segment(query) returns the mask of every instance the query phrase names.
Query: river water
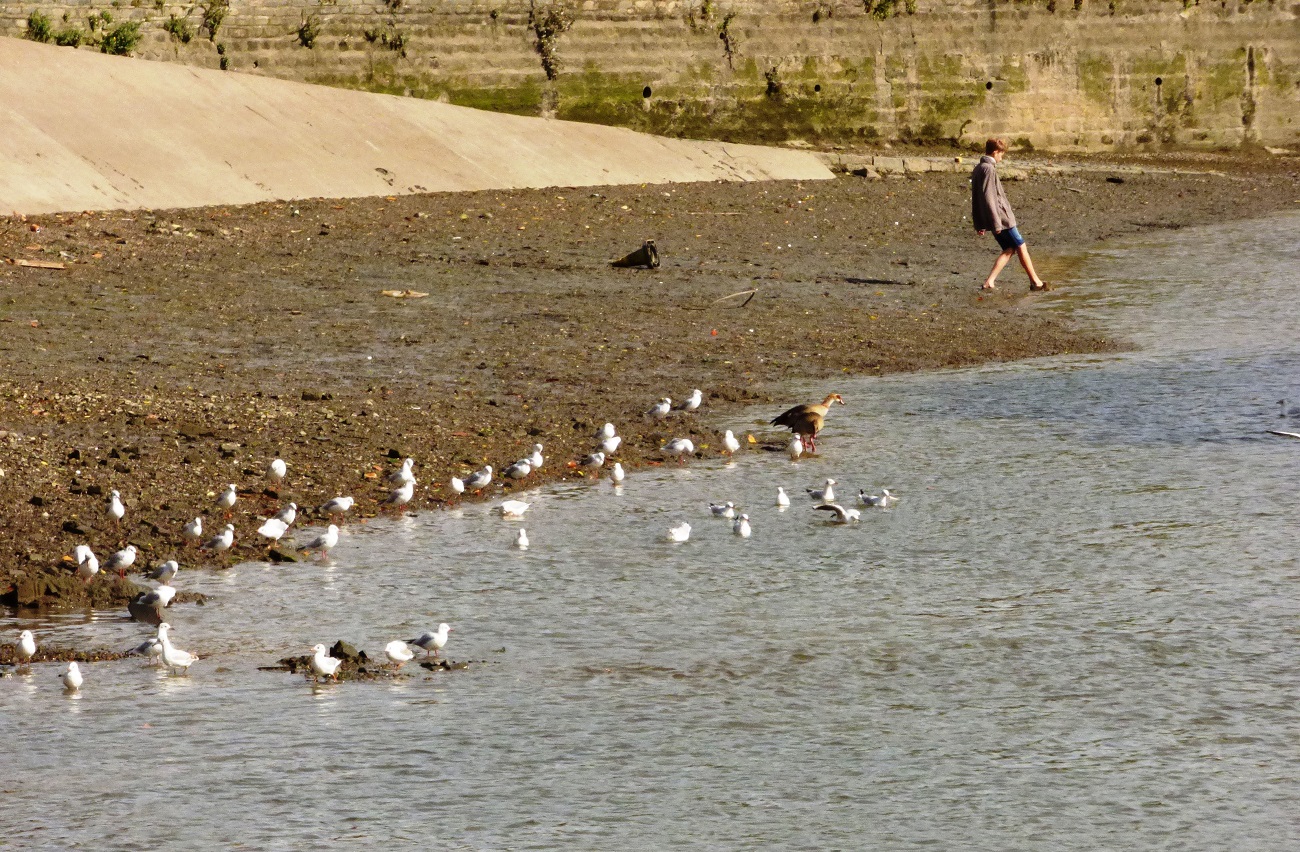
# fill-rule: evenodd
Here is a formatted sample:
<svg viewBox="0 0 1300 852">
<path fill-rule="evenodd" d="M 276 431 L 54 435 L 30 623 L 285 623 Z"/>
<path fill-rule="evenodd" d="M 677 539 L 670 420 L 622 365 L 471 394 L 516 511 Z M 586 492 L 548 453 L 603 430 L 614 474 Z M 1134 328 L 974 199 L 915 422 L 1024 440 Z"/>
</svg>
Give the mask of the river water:
<svg viewBox="0 0 1300 852">
<path fill-rule="evenodd" d="M 638 471 L 617 491 L 607 482 L 539 489 L 523 521 L 505 521 L 484 505 L 350 528 L 328 566 L 244 564 L 225 573 L 182 572 L 177 585 L 211 595 L 210 605 L 175 608 L 175 644 L 204 655 L 188 677 L 162 675 L 134 660 L 88 665 L 79 697 L 63 694 L 53 664 L 0 679 L 0 848 L 352 848 L 383 843 L 457 849 L 1188 849 L 1300 849 L 1300 640 L 1295 518 L 1300 442 L 1266 434 L 1270 427 L 1300 431 L 1300 418 L 1280 419 L 1278 398 L 1300 398 L 1300 302 L 1295 298 L 1298 216 L 1115 243 L 1079 261 L 1064 292 L 1046 297 L 1047 307 L 1139 343 L 1142 351 L 837 383 L 848 404 L 831 415 L 819 457 L 792 464 L 780 455 L 743 449 L 737 461 Z M 445 621 L 454 627 L 446 653 L 472 669 L 380 684 L 319 684 L 255 668 L 343 637 L 372 652 Z M 26 622 L 0 616 L 0 636 L 33 626 L 43 642 L 129 647 L 147 633 L 114 612 Z M 902 501 L 849 527 L 830 525 L 802 492 L 831 476 L 846 503 L 859 489 L 892 488 Z M 754 536 L 741 540 L 706 505 L 731 499 L 751 515 Z M 669 544 L 664 532 L 684 519 L 695 528 L 688 543 Z M 768 409 L 719 425 L 757 431 Z M 533 542 L 527 553 L 509 546 L 521 524 Z M 773 505 L 778 484 L 796 500 L 786 512 Z M 791 390 L 792 398 L 822 396 L 821 384 Z"/>
</svg>

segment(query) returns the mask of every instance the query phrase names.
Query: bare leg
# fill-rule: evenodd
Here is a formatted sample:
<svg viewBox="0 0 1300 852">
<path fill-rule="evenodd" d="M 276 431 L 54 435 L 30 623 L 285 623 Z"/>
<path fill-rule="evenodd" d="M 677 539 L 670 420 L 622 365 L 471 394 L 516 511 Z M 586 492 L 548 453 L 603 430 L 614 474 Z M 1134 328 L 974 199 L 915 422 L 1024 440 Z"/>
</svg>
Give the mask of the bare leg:
<svg viewBox="0 0 1300 852">
<path fill-rule="evenodd" d="M 989 290 L 996 289 L 994 283 L 997 277 L 1007 264 L 1013 255 L 1017 253 L 1017 249 L 1008 249 L 1001 252 L 996 259 L 989 275 L 982 286 L 982 289 Z"/>
<path fill-rule="evenodd" d="M 1016 248 L 1016 252 L 1022 265 L 1031 281 L 1031 285 L 1036 289 L 1041 289 L 1045 286 L 1043 281 L 1038 276 L 1035 270 L 1026 244 L 1023 244 Z"/>
</svg>

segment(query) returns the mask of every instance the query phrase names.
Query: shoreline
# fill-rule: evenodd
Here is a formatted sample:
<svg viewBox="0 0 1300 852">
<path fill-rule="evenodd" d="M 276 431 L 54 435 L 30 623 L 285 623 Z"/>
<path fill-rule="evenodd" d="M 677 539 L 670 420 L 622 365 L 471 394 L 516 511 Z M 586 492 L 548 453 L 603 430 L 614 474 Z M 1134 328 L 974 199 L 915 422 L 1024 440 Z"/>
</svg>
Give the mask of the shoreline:
<svg viewBox="0 0 1300 852">
<path fill-rule="evenodd" d="M 137 587 L 102 574 L 85 588 L 62 560 L 76 544 L 89 543 L 102 561 L 129 541 L 141 550 L 130 578 L 172 557 L 188 571 L 266 557 L 256 526 L 289 499 L 309 509 L 340 493 L 357 496 L 350 524 L 378 514 L 385 474 L 412 456 L 419 485 L 405 511 L 436 510 L 451 500 L 446 482 L 489 463 L 499 471 L 541 442 L 548 463 L 519 485 L 495 480 L 485 500 L 545 482 L 585 476 L 574 462 L 593 449 L 596 429 L 609 420 L 625 439 L 616 457 L 628 469 L 665 462 L 658 449 L 669 437 L 690 436 L 702 458 L 718 455 L 725 418 L 746 405 L 769 405 L 772 416 L 797 403 L 780 390 L 791 381 L 823 381 L 828 394 L 837 375 L 866 376 L 1126 347 L 1095 329 L 1074 328 L 1034 306 L 1069 297 L 1070 262 L 1106 238 L 1297 210 L 1300 182 L 1282 167 L 1218 174 L 1126 172 L 1118 184 L 1102 168 L 1061 173 L 1034 171 L 1007 187 L 1038 267 L 1056 290 L 1030 296 L 1022 270 L 1008 267 L 993 294 L 977 292 L 997 249 L 969 231 L 969 192 L 964 172 L 828 181 L 590 187 L 291 202 L 165 211 L 121 211 L 0 219 L 0 257 L 65 267 L 0 264 L 0 353 L 0 505 L 7 534 L 0 548 L 0 603 L 30 615 L 53 608 L 122 607 Z M 180 527 L 198 514 L 216 532 L 215 493 L 232 481 L 239 488 L 232 557 L 200 559 L 181 542 Z M 698 386 L 707 400 L 700 412 L 655 424 L 641 415 L 663 395 L 678 400 Z M 654 271 L 608 267 L 647 238 L 656 239 L 664 264 Z M 750 451 L 784 444 L 785 430 L 754 425 Z M 261 473 L 274 456 L 290 464 L 283 487 L 270 486 Z M 128 512 L 119 526 L 103 510 L 109 490 L 120 490 Z M 292 532 L 324 519 L 306 510 Z"/>
</svg>

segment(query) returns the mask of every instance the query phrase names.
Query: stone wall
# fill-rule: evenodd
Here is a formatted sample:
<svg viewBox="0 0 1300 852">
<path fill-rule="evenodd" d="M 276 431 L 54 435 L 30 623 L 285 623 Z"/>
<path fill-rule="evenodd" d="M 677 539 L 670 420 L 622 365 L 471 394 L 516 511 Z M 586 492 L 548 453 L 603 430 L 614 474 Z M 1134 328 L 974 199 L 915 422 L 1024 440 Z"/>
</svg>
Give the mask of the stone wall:
<svg viewBox="0 0 1300 852">
<path fill-rule="evenodd" d="M 546 0 L 536 10 L 563 9 L 571 15 L 572 27 L 540 40 L 530 21 L 530 3 L 514 0 L 231 0 L 214 34 L 202 23 L 221 0 L 190 6 L 158 0 L 0 3 L 0 34 L 22 36 L 33 9 L 48 17 L 55 33 L 80 28 L 91 41 L 127 21 L 141 22 L 137 56 L 443 101 L 529 115 L 548 114 L 671 135 L 749 141 L 955 141 L 971 146 L 990 135 L 1045 150 L 1102 150 L 1168 146 L 1214 149 L 1253 145 L 1300 148 L 1300 4 L 1264 0 L 1203 3 L 1078 0 L 640 0 Z M 547 50 L 559 65 L 553 80 L 543 70 Z"/>
</svg>

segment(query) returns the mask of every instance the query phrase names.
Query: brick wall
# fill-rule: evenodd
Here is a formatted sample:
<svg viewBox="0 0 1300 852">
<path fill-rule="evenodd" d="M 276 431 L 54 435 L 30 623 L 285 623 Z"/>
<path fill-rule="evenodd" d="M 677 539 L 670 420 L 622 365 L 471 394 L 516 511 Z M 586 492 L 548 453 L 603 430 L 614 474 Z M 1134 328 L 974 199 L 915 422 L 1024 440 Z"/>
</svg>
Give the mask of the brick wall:
<svg viewBox="0 0 1300 852">
<path fill-rule="evenodd" d="M 1222 148 L 1248 144 L 1300 148 L 1300 4 L 1262 1 L 1195 4 L 1084 0 L 1077 10 L 1073 0 L 915 1 L 913 15 L 900 0 L 880 20 L 855 0 L 567 0 L 573 26 L 550 41 L 560 65 L 554 81 L 545 76 L 526 2 L 462 0 L 232 0 L 215 36 L 202 27 L 205 7 L 144 0 L 0 3 L 0 34 L 22 36 L 30 13 L 38 9 L 58 32 L 79 28 L 91 39 L 129 20 L 142 24 L 136 56 L 441 100 L 484 108 L 616 124 L 669 135 L 763 141 L 957 140 L 968 145 L 995 134 L 1042 149 L 1091 150 L 1161 146 Z"/>
</svg>

